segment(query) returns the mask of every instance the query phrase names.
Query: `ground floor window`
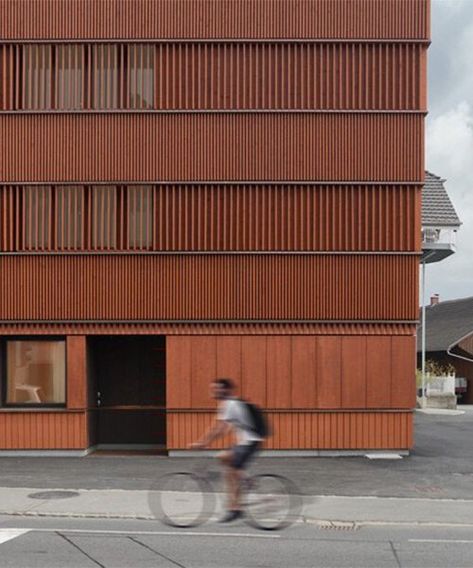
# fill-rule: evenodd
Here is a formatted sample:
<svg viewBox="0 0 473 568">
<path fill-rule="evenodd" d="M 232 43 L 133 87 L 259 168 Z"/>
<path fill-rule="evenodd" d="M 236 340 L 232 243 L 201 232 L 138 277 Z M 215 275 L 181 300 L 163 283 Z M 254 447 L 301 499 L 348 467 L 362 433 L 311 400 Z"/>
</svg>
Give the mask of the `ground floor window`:
<svg viewBox="0 0 473 568">
<path fill-rule="evenodd" d="M 65 340 L 56 339 L 51 340 L 7 339 L 2 350 L 4 360 L 2 365 L 3 401 L 6 405 L 64 405 L 66 401 L 66 355 Z"/>
</svg>

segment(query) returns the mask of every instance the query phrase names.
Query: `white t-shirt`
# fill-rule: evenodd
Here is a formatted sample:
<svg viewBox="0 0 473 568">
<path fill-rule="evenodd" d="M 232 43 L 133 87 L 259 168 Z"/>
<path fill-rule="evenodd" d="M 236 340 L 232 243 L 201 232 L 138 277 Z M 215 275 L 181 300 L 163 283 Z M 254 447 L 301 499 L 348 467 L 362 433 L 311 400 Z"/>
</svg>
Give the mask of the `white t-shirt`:
<svg viewBox="0 0 473 568">
<path fill-rule="evenodd" d="M 235 428 L 237 441 L 238 445 L 248 445 L 256 441 L 262 441 L 262 438 L 250 429 L 253 425 L 250 415 L 245 405 L 241 400 L 234 398 L 230 398 L 224 400 L 219 403 L 217 414 L 218 419 L 226 422 L 230 424 Z"/>
</svg>

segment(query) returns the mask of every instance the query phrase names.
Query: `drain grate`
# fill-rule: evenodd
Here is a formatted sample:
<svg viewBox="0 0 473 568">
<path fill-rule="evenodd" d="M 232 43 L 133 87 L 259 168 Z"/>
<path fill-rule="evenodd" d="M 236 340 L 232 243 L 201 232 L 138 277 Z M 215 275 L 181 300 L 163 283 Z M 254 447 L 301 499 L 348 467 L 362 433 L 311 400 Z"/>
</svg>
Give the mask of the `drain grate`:
<svg viewBox="0 0 473 568">
<path fill-rule="evenodd" d="M 350 522 L 326 522 L 318 525 L 319 530 L 326 530 L 347 531 L 357 531 L 360 527 L 356 523 Z"/>
<path fill-rule="evenodd" d="M 48 500 L 59 499 L 65 499 L 79 496 L 81 493 L 74 491 L 43 491 L 41 492 L 37 492 L 29 494 L 28 497 L 34 499 Z"/>
</svg>

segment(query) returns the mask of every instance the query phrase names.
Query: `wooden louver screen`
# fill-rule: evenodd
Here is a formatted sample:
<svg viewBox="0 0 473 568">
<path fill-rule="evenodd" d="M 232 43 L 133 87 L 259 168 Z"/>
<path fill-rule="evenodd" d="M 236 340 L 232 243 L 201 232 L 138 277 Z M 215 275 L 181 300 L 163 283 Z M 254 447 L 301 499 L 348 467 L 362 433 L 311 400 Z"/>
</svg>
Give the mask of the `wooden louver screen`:
<svg viewBox="0 0 473 568">
<path fill-rule="evenodd" d="M 9 252 L 20 251 L 70 251 L 147 250 L 152 248 L 154 231 L 154 199 L 152 186 L 82 186 L 68 185 L 66 186 L 30 186 L 0 187 L 0 251 Z"/>
<path fill-rule="evenodd" d="M 65 251 L 97 250 L 214 251 L 407 251 L 420 250 L 420 187 L 387 186 L 247 185 L 224 186 L 220 185 L 112 185 L 0 186 L 0 251 L 50 250 Z"/>
<path fill-rule="evenodd" d="M 87 45 L 76 44 L 60 45 L 32 45 L 0 46 L 0 110 L 110 110 L 123 109 L 140 110 L 154 108 L 154 61 L 155 47 L 141 44 L 119 45 L 109 44 Z"/>
<path fill-rule="evenodd" d="M 117 110 L 238 109 L 399 110 L 421 110 L 426 108 L 426 93 L 417 80 L 419 70 L 425 66 L 425 49 L 421 46 L 400 45 L 288 44 L 137 44 L 71 44 L 0 45 L 0 110 Z"/>
</svg>

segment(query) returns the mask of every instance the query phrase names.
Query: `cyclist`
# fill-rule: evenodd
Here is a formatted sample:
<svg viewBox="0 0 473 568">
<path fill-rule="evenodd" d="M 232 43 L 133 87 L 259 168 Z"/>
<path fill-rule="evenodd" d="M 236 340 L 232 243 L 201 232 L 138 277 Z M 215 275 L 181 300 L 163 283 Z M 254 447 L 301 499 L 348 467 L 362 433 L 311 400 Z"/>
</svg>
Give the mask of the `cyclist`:
<svg viewBox="0 0 473 568">
<path fill-rule="evenodd" d="M 236 443 L 231 449 L 223 451 L 218 456 L 224 466 L 227 491 L 229 497 L 228 510 L 220 522 L 230 522 L 239 518 L 243 515 L 240 500 L 240 489 L 244 470 L 260 448 L 263 438 L 255 431 L 251 416 L 244 401 L 234 396 L 235 390 L 235 385 L 230 379 L 222 378 L 217 378 L 211 384 L 212 397 L 219 402 L 215 422 L 205 435 L 198 442 L 192 443 L 190 447 L 202 449 L 206 447 L 217 438 L 233 431 L 236 438 Z"/>
</svg>

